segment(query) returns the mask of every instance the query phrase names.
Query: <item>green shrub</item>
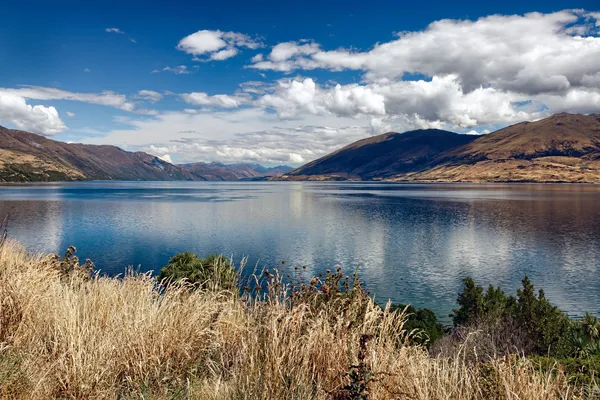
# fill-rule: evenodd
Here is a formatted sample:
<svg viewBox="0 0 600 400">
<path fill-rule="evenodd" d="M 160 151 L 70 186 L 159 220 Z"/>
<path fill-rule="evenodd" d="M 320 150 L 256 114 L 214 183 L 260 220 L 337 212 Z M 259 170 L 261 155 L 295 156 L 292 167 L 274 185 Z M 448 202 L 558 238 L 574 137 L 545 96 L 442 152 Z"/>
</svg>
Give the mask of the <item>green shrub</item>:
<svg viewBox="0 0 600 400">
<path fill-rule="evenodd" d="M 158 279 L 166 285 L 184 280 L 195 288 L 215 287 L 227 290 L 235 289 L 237 282 L 237 272 L 230 261 L 223 256 L 212 254 L 206 258 L 201 258 L 196 254 L 189 252 L 184 252 L 176 255 L 169 260 L 169 262 L 161 271 Z"/>
<path fill-rule="evenodd" d="M 495 288 L 490 285 L 485 294 L 482 287 L 475 284 L 471 278 L 465 279 L 463 292 L 459 294 L 458 299 L 459 308 L 454 310 L 452 316 L 455 327 L 476 325 L 481 326 L 490 325 L 504 327 L 506 335 L 525 335 L 526 341 L 519 350 L 542 355 L 548 354 L 560 357 L 572 355 L 575 350 L 570 339 L 572 335 L 573 323 L 565 314 L 547 300 L 542 289 L 535 295 L 534 286 L 526 275 L 522 282 L 522 288 L 517 290 L 516 298 L 505 294 L 500 288 Z"/>
<path fill-rule="evenodd" d="M 494 323 L 506 317 L 514 316 L 517 311 L 517 302 L 515 298 L 511 296 L 507 296 L 499 287 L 494 288 L 491 284 L 485 293 L 482 287 L 475 284 L 471 277 L 464 279 L 464 287 L 463 292 L 459 294 L 457 301 L 460 307 L 453 310 L 453 314 L 450 315 L 453 319 L 454 326 L 464 326 L 485 323 Z"/>
<path fill-rule="evenodd" d="M 439 323 L 434 312 L 426 308 L 418 309 L 410 305 L 399 304 L 391 306 L 391 310 L 395 312 L 403 312 L 406 308 L 406 319 L 403 327 L 409 332 L 414 332 L 417 334 L 412 336 L 411 340 L 415 343 L 429 347 L 436 341 L 444 335 L 445 329 L 443 325 Z"/>
<path fill-rule="evenodd" d="M 575 384 L 588 384 L 592 383 L 593 379 L 597 379 L 598 375 L 600 372 L 600 355 L 589 357 L 584 358 L 578 357 L 557 358 L 549 356 L 533 356 L 529 358 L 537 365 L 541 372 L 546 372 L 554 370 L 561 370 L 565 372 L 570 383 Z"/>
</svg>

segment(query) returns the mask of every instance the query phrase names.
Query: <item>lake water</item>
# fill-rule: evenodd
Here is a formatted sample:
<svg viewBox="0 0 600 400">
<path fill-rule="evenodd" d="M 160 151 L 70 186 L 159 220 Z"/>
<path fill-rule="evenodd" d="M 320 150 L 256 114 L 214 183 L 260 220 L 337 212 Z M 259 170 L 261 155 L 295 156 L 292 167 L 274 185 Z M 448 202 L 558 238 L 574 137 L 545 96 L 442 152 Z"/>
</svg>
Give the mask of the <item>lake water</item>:
<svg viewBox="0 0 600 400">
<path fill-rule="evenodd" d="M 232 256 L 237 262 L 246 255 L 250 265 L 278 267 L 286 274 L 296 266 L 307 265 L 307 276 L 341 265 L 349 274 L 359 265 L 362 279 L 379 301 L 410 302 L 419 307 L 430 307 L 445 320 L 454 305 L 464 277 L 471 276 L 480 284 L 495 284 L 513 293 L 526 273 L 538 287 L 543 287 L 551 301 L 572 315 L 580 315 L 586 310 L 600 315 L 600 185 L 488 184 L 420 184 L 257 182 L 238 183 L 172 182 L 93 182 L 71 184 L 9 185 L 0 187 L 0 216 L 11 211 L 9 234 L 32 249 L 61 253 L 71 244 L 78 248 L 80 258 L 91 258 L 104 273 L 121 274 L 128 265 L 156 271 L 175 253 L 188 250 L 204 255 L 216 252 Z"/>
</svg>

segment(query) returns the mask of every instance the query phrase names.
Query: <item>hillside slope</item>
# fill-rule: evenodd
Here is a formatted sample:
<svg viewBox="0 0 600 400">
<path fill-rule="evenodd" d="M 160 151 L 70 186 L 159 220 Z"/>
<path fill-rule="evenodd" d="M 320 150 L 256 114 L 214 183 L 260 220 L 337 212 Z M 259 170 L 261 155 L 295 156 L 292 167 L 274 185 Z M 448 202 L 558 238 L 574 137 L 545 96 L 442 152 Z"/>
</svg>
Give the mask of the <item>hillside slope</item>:
<svg viewBox="0 0 600 400">
<path fill-rule="evenodd" d="M 144 152 L 129 152 L 114 146 L 75 144 L 71 144 L 52 140 L 39 135 L 23 131 L 8 129 L 0 126 L 0 182 L 33 182 L 56 181 L 97 180 L 151 180 L 162 181 L 166 180 L 215 181 L 229 180 L 233 181 L 243 179 L 278 175 L 293 168 L 285 166 L 267 168 L 257 164 L 238 164 L 228 165 L 217 163 L 198 163 L 182 165 L 174 165 Z"/>
<path fill-rule="evenodd" d="M 445 181 L 453 182 L 468 181 L 584 182 L 600 182 L 600 115 L 580 115 L 562 113 L 534 122 L 523 122 L 497 131 L 479 138 L 462 146 L 440 154 L 425 170 L 398 174 L 392 180 Z"/>
<path fill-rule="evenodd" d="M 586 115 L 561 113 L 538 121 L 519 123 L 483 136 L 462 135 L 440 130 L 420 130 L 404 133 L 387 133 L 358 141 L 282 176 L 276 180 L 377 180 L 400 181 L 455 182 L 600 182 L 600 114 Z"/>
<path fill-rule="evenodd" d="M 405 173 L 418 170 L 444 151 L 460 146 L 474 140 L 475 136 L 463 135 L 441 130 L 431 129 L 429 130 L 419 130 L 403 133 L 387 133 L 360 140 L 324 157 L 318 159 L 288 173 L 284 177 L 291 180 L 300 179 L 316 179 L 320 180 L 337 179 L 366 180 L 371 179 L 381 179 L 390 177 L 400 173 Z"/>
<path fill-rule="evenodd" d="M 70 144 L 48 139 L 32 133 L 0 127 L 0 182 L 28 182 L 90 180 L 205 180 L 205 178 L 168 163 L 148 154 L 140 152 L 132 153 L 113 146 L 99 146 L 80 144 Z"/>
</svg>

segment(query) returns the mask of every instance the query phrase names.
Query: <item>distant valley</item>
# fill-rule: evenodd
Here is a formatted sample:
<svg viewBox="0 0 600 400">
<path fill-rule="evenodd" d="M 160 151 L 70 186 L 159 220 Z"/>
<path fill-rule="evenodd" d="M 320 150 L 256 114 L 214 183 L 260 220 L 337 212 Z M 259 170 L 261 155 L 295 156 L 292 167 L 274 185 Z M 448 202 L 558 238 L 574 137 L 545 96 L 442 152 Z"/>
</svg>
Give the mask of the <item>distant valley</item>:
<svg viewBox="0 0 600 400">
<path fill-rule="evenodd" d="M 257 179 L 289 172 L 292 168 L 288 166 L 280 166 L 268 168 L 258 164 L 238 164 L 228 165 L 216 163 L 200 163 L 180 165 L 174 165 L 144 152 L 129 152 L 114 146 L 103 146 L 79 144 L 71 144 L 52 140 L 32 133 L 0 127 L 0 182 L 35 182 L 101 180 L 155 180 L 159 181 L 168 180 L 211 181 Z"/>
<path fill-rule="evenodd" d="M 519 123 L 486 135 L 462 135 L 451 132 L 431 129 L 401 133 L 388 133 L 361 140 L 274 179 L 279 180 L 375 180 L 431 182 L 571 182 L 600 183 L 600 114 L 587 115 L 562 113 L 534 122 Z"/>
</svg>

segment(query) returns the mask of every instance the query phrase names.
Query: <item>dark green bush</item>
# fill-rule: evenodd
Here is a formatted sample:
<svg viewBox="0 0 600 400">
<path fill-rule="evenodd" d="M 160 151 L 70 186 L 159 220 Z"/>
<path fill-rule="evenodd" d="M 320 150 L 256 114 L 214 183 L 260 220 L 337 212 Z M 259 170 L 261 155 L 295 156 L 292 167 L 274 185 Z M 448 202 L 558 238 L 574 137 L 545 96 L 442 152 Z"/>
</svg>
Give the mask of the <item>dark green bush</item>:
<svg viewBox="0 0 600 400">
<path fill-rule="evenodd" d="M 406 309 L 406 319 L 404 327 L 408 332 L 414 332 L 417 334 L 412 336 L 411 340 L 415 343 L 429 347 L 436 341 L 444 335 L 445 329 L 443 325 L 439 323 L 435 314 L 430 310 L 426 308 L 418 309 L 410 305 L 399 304 L 391 306 L 391 311 L 397 312 L 401 312 Z"/>
<path fill-rule="evenodd" d="M 237 283 L 237 273 L 231 262 L 223 256 L 212 254 L 206 258 L 201 258 L 196 254 L 189 252 L 184 252 L 176 255 L 170 259 L 168 264 L 162 269 L 158 278 L 162 282 L 167 285 L 184 280 L 195 288 L 201 288 L 214 287 L 227 290 L 231 290 L 235 288 Z"/>
<path fill-rule="evenodd" d="M 522 288 L 517 290 L 516 298 L 505 294 L 501 289 L 489 286 L 485 294 L 482 287 L 475 284 L 473 280 L 469 278 L 465 279 L 463 292 L 459 294 L 458 299 L 459 308 L 454 310 L 452 316 L 455 327 L 464 326 L 487 326 L 505 327 L 505 335 L 515 335 L 524 336 L 526 340 L 519 350 L 524 352 L 543 355 L 548 354 L 561 357 L 572 355 L 575 351 L 571 339 L 574 323 L 562 312 L 556 307 L 550 304 L 541 289 L 536 296 L 534 286 L 526 276 L 522 282 Z"/>
</svg>

